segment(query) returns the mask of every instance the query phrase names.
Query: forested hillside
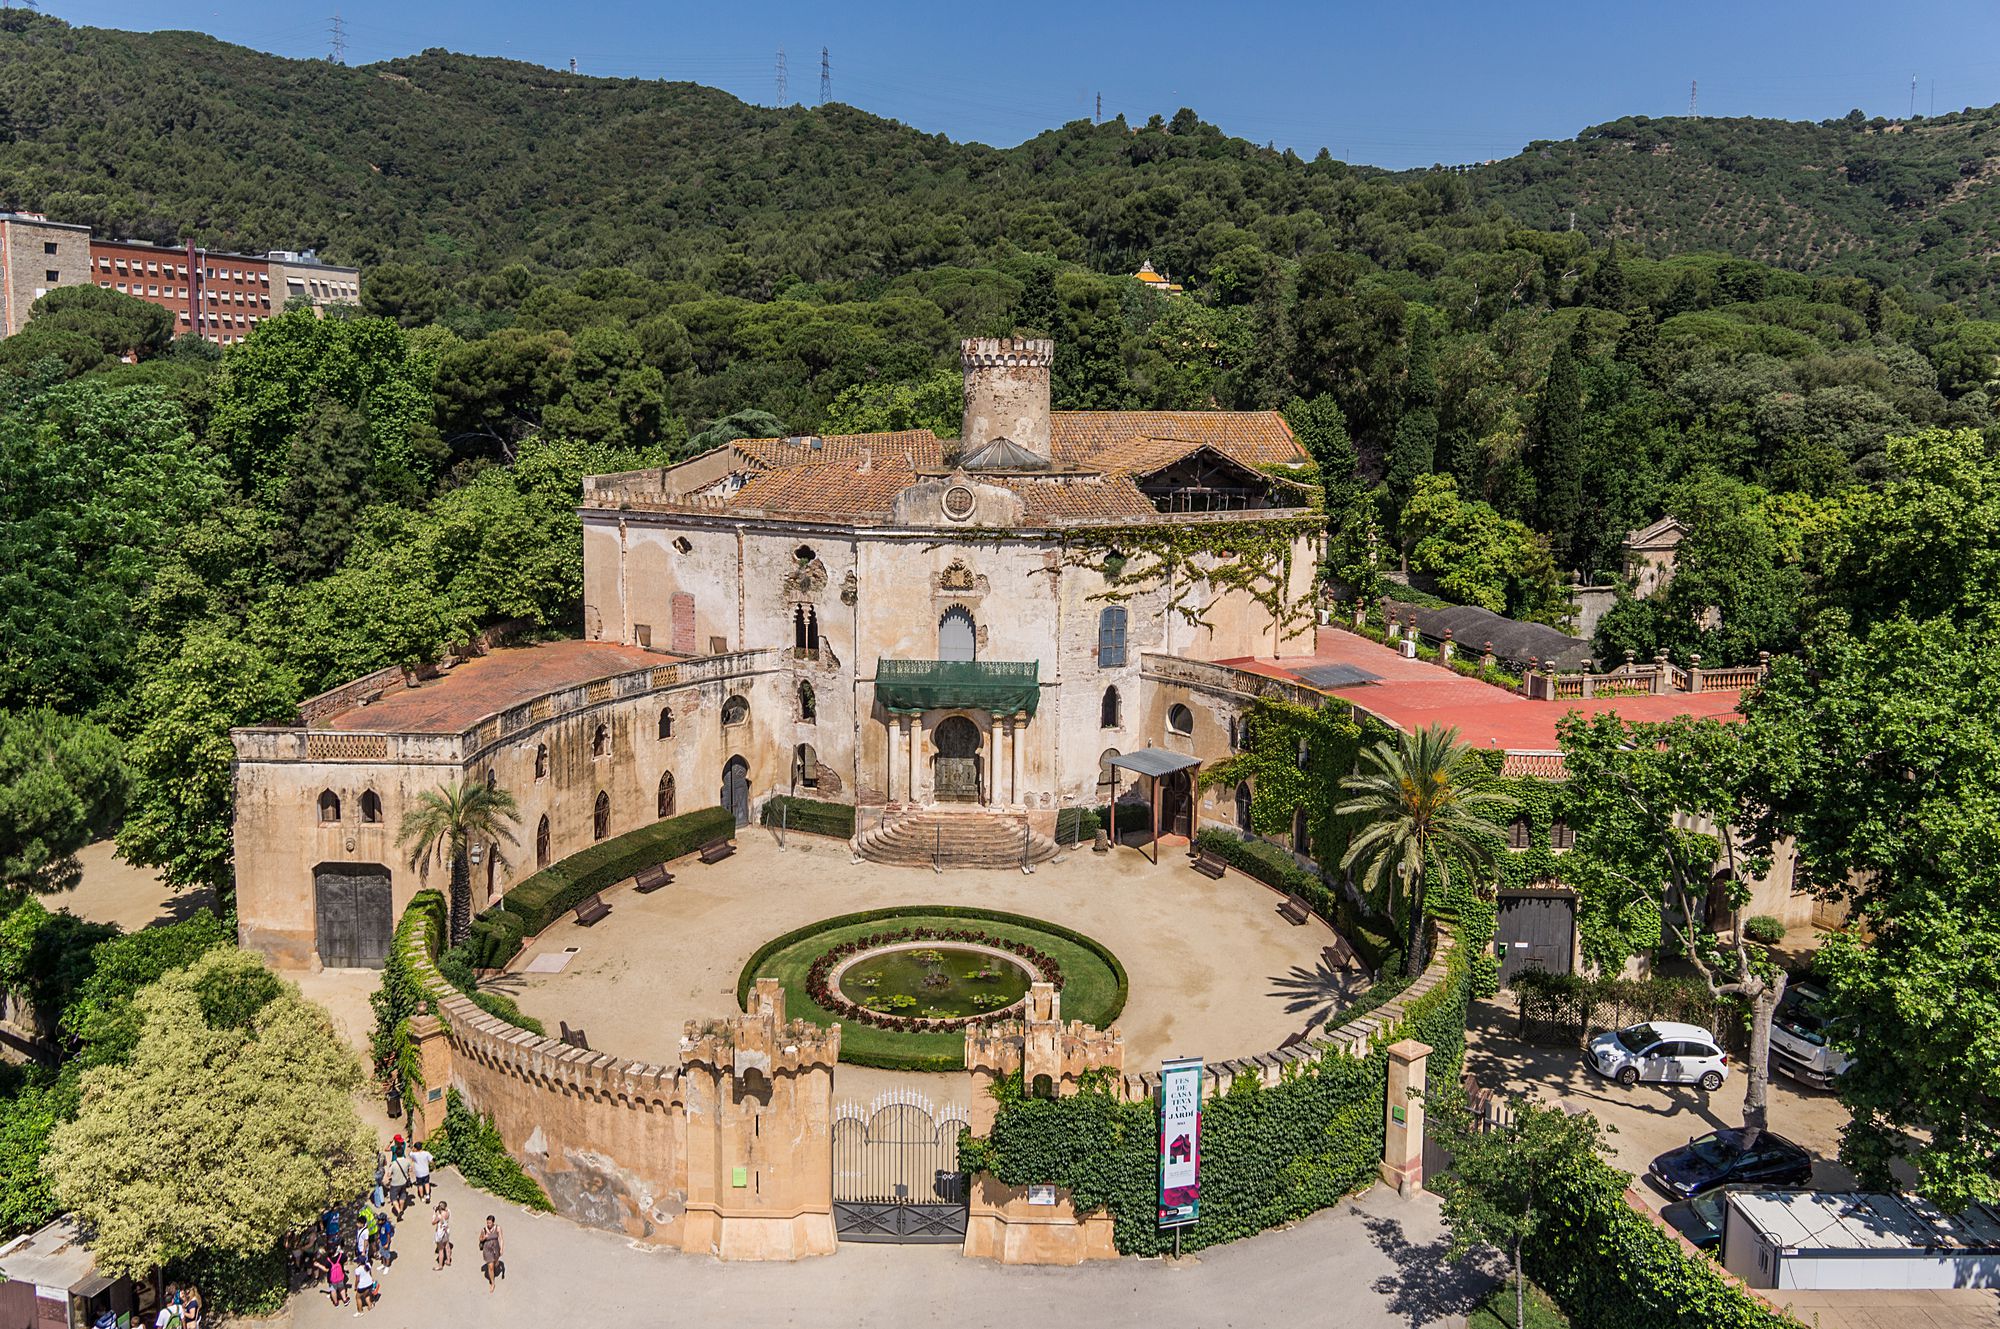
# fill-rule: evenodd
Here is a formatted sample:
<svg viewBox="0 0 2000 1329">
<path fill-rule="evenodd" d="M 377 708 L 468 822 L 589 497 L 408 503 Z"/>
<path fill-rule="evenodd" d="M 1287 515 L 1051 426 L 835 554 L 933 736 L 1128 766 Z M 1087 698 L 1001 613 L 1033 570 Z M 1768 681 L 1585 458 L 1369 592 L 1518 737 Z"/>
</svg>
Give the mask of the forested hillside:
<svg viewBox="0 0 2000 1329">
<path fill-rule="evenodd" d="M 1995 255 L 2000 252 L 2000 108 L 1988 107 L 1905 121 L 1870 120 L 1859 113 L 1820 123 L 1748 119 L 1630 117 L 1588 129 L 1569 142 L 1533 144 L 1520 155 L 1467 174 L 1476 199 L 1498 201 L 1528 224 L 1556 229 L 1574 223 L 1594 235 L 1623 238 L 1656 255 L 1710 249 L 1794 269 L 1857 273 L 1995 307 Z"/>
</svg>

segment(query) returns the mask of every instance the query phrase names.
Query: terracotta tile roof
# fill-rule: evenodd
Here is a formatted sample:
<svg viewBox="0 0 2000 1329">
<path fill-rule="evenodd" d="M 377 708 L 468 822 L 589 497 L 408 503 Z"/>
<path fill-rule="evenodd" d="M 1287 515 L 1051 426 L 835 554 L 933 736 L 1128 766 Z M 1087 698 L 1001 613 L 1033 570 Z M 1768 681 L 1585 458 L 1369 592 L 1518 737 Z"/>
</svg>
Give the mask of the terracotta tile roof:
<svg viewBox="0 0 2000 1329">
<path fill-rule="evenodd" d="M 935 469 L 943 464 L 944 446 L 930 429 L 913 430 L 819 437 L 819 448 L 791 439 L 741 439 L 729 445 L 749 461 L 763 467 L 829 466 L 856 461 L 866 452 L 871 464 L 896 464 L 907 468 L 912 457 L 916 468 Z"/>
<path fill-rule="evenodd" d="M 1052 418 L 1052 452 L 1061 463 L 1107 465 L 1122 447 L 1136 440 L 1183 439 L 1208 443 L 1254 465 L 1307 461 L 1306 456 L 1279 411 L 1115 411 L 1111 412 L 1054 412 Z"/>
<path fill-rule="evenodd" d="M 1129 478 L 1121 475 L 1092 479 L 1064 481 L 1009 477 L 1001 482 L 1023 498 L 1027 517 L 1036 520 L 1124 519 L 1142 521 L 1156 520 L 1162 515 Z"/>
<path fill-rule="evenodd" d="M 490 716 L 552 692 L 654 665 L 672 663 L 679 657 L 649 649 L 612 642 L 569 640 L 496 650 L 464 662 L 446 674 L 412 688 L 397 686 L 386 690 L 379 701 L 324 718 L 318 727 L 374 733 L 460 733 Z"/>
</svg>

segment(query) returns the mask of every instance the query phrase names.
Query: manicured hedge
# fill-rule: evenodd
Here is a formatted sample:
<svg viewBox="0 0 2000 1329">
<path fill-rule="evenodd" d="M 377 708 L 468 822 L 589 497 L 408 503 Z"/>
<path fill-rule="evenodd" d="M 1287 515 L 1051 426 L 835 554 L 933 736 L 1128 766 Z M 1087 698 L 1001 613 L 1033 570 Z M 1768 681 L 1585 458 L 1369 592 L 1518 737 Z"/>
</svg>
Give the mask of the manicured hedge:
<svg viewBox="0 0 2000 1329">
<path fill-rule="evenodd" d="M 847 839 L 855 834 L 856 815 L 854 806 L 779 794 L 767 800 L 761 811 L 761 824 L 768 827 L 783 824 L 786 829 L 807 833 Z"/>
<path fill-rule="evenodd" d="M 537 934 L 588 897 L 648 867 L 690 854 L 712 840 L 732 837 L 737 829 L 732 812 L 716 806 L 664 820 L 597 844 L 552 864 L 504 894 L 502 906 L 522 919 L 525 935 Z"/>
<path fill-rule="evenodd" d="M 1195 845 L 1252 877 L 1285 892 L 1298 895 L 1318 915 L 1336 928 L 1368 965 L 1378 973 L 1386 974 L 1400 966 L 1402 949 L 1393 937 L 1393 929 L 1387 920 L 1364 916 L 1342 890 L 1328 886 L 1316 872 L 1301 866 L 1290 854 L 1267 842 L 1247 839 L 1221 829 L 1207 828 L 1197 833 Z"/>
<path fill-rule="evenodd" d="M 471 923 L 465 949 L 470 963 L 478 969 L 502 969 L 523 947 L 526 928 L 526 918 L 505 907 L 504 903 L 494 907 Z"/>
<path fill-rule="evenodd" d="M 1058 844 L 1066 845 L 1091 840 L 1097 832 L 1110 824 L 1112 813 L 1110 804 L 1096 807 L 1068 807 L 1058 811 L 1055 838 Z M 1151 826 L 1151 808 L 1146 804 L 1122 803 L 1116 805 L 1117 826 L 1121 833 L 1149 830 Z"/>
</svg>

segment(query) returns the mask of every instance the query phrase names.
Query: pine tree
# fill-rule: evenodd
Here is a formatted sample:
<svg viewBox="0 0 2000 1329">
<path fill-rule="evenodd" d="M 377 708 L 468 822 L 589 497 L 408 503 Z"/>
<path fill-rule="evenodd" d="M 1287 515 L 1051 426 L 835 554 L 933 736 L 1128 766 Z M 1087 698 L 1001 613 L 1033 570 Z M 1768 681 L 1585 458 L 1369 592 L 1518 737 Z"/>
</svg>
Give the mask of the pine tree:
<svg viewBox="0 0 2000 1329">
<path fill-rule="evenodd" d="M 1585 351 L 1581 324 L 1569 341 L 1558 346 L 1552 358 L 1544 390 L 1538 400 L 1528 442 L 1528 466 L 1534 477 L 1537 500 L 1536 525 L 1548 535 L 1558 567 L 1568 566 L 1582 514 L 1585 449 L 1582 424 L 1583 396 L 1580 365 Z"/>
<path fill-rule="evenodd" d="M 1438 428 L 1436 408 L 1437 390 L 1429 317 L 1413 306 L 1409 323 L 1408 366 L 1402 393 L 1402 412 L 1398 422 L 1389 461 L 1387 479 L 1391 499 L 1398 513 L 1407 502 L 1418 477 L 1434 471 Z"/>
</svg>

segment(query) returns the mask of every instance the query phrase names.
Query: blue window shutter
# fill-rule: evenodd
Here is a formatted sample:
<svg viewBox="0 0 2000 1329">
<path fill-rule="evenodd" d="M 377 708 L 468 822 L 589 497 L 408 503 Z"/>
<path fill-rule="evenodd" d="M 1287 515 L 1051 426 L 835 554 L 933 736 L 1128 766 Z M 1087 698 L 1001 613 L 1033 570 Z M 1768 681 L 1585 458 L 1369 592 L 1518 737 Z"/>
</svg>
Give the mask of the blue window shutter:
<svg viewBox="0 0 2000 1329">
<path fill-rule="evenodd" d="M 1122 606 L 1111 606 L 1102 610 L 1100 616 L 1100 638 L 1098 652 L 1099 667 L 1119 667 L 1125 665 L 1127 609 Z"/>
</svg>

